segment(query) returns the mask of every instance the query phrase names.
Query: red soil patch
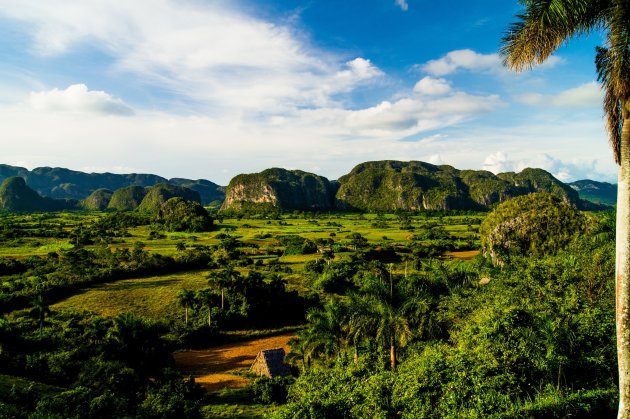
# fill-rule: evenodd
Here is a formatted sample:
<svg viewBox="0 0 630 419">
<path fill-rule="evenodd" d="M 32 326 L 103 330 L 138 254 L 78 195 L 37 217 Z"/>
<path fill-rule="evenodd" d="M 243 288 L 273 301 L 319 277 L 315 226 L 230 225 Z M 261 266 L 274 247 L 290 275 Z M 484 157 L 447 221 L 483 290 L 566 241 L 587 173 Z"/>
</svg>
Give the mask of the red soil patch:
<svg viewBox="0 0 630 419">
<path fill-rule="evenodd" d="M 288 341 L 295 336 L 291 334 L 281 335 L 219 346 L 212 348 L 200 350 L 179 351 L 173 354 L 178 368 L 186 374 L 194 375 L 196 381 L 210 392 L 220 390 L 224 388 L 235 388 L 246 387 L 249 383 L 249 379 L 233 374 L 238 371 L 250 367 L 260 350 L 283 347 L 287 354 L 289 350 Z"/>
<path fill-rule="evenodd" d="M 450 257 L 455 259 L 466 260 L 470 260 L 474 258 L 478 253 L 479 255 L 479 250 L 471 250 L 467 251 L 461 251 L 447 252 L 446 255 Z"/>
</svg>

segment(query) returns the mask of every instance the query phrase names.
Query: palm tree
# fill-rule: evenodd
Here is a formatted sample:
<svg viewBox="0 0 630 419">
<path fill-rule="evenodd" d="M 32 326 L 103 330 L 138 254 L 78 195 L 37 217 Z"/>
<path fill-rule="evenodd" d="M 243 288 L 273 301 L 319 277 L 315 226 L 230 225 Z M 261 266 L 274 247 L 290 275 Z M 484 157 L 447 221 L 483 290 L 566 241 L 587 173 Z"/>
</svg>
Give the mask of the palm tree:
<svg viewBox="0 0 630 419">
<path fill-rule="evenodd" d="M 240 276 L 240 272 L 236 271 L 232 264 L 227 264 L 224 268 L 215 275 L 210 278 L 209 283 L 218 285 L 220 289 L 221 295 L 221 310 L 224 311 L 224 300 L 225 288 L 229 286 Z"/>
<path fill-rule="evenodd" d="M 185 308 L 185 321 L 186 327 L 188 320 L 188 309 L 193 306 L 194 302 L 195 293 L 191 290 L 185 289 L 181 289 L 177 295 L 178 304 Z"/>
<path fill-rule="evenodd" d="M 604 92 L 604 109 L 609 137 L 615 160 L 619 167 L 618 174 L 617 221 L 616 234 L 616 316 L 620 398 L 618 418 L 630 418 L 630 28 L 630 2 L 626 0 L 526 0 L 524 12 L 517 16 L 517 22 L 513 23 L 504 38 L 501 51 L 506 66 L 512 70 L 521 71 L 543 62 L 558 48 L 574 36 L 602 30 L 606 37 L 606 47 L 596 49 L 596 67 Z"/>
<path fill-rule="evenodd" d="M 306 317 L 308 324 L 308 328 L 301 333 L 301 340 L 303 340 L 303 347 L 306 348 L 305 358 L 310 358 L 314 355 L 318 355 L 328 357 L 339 354 L 344 346 L 345 307 L 336 299 L 332 299 L 322 308 L 312 308 L 307 312 Z"/>
<path fill-rule="evenodd" d="M 203 288 L 205 289 L 198 290 L 195 295 L 195 299 L 201 304 L 206 306 L 208 310 L 208 326 L 211 327 L 212 323 L 212 308 L 215 302 L 216 296 L 212 290 L 208 288 Z"/>
<path fill-rule="evenodd" d="M 31 315 L 39 319 L 39 333 L 41 338 L 42 332 L 43 324 L 45 317 L 49 315 L 51 311 L 49 307 L 42 294 L 38 294 L 32 302 Z"/>
<path fill-rule="evenodd" d="M 390 366 L 393 371 L 397 364 L 397 352 L 398 348 L 406 346 L 412 337 L 411 329 L 402 307 L 393 304 L 389 299 L 373 294 L 361 294 L 352 296 L 350 320 L 348 326 L 350 339 L 355 343 L 365 339 L 374 339 L 383 346 L 389 347 L 390 357 Z"/>
</svg>

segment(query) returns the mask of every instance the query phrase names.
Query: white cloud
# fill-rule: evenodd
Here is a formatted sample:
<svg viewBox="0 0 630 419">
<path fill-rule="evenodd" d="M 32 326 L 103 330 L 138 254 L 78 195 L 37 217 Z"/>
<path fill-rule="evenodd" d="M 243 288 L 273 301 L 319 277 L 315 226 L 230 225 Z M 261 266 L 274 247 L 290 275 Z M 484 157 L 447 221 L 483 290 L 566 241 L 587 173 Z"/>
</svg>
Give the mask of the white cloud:
<svg viewBox="0 0 630 419">
<path fill-rule="evenodd" d="M 513 171 L 513 162 L 509 160 L 507 154 L 501 151 L 499 151 L 490 154 L 485 158 L 481 169 L 496 173 L 508 172 Z"/>
<path fill-rule="evenodd" d="M 90 91 L 86 85 L 82 84 L 76 84 L 70 86 L 64 90 L 60 90 L 56 88 L 48 91 L 34 92 L 30 93 L 29 103 L 33 109 L 40 111 L 67 111 L 94 112 L 103 114 L 126 115 L 131 115 L 135 112 L 121 100 L 115 98 L 103 91 Z"/>
<path fill-rule="evenodd" d="M 408 10 L 409 6 L 408 7 L 408 2 L 405 0 L 395 0 L 396 5 L 400 7 L 401 10 L 406 11 Z"/>
<path fill-rule="evenodd" d="M 291 26 L 269 22 L 246 15 L 229 2 L 180 2 L 173 0 L 136 0 L 129 2 L 59 0 L 53 3 L 36 0 L 25 0 L 18 2 L 4 2 L 0 15 L 21 22 L 24 29 L 32 38 L 34 52 L 43 55 L 63 55 L 85 47 L 98 50 L 111 58 L 108 69 L 136 76 L 140 83 L 200 102 L 214 110 L 235 111 L 264 109 L 269 112 L 286 110 L 296 106 L 322 106 L 329 103 L 335 94 L 351 91 L 357 85 L 383 74 L 369 60 L 359 57 L 351 61 L 315 48 Z"/>
<path fill-rule="evenodd" d="M 593 81 L 577 87 L 565 90 L 555 95 L 548 95 L 536 93 L 529 93 L 521 95 L 516 98 L 519 102 L 530 105 L 545 105 L 563 107 L 586 107 L 601 106 L 603 98 L 603 93 L 600 86 L 597 82 Z"/>
<path fill-rule="evenodd" d="M 609 176 L 599 171 L 597 159 L 572 159 L 568 161 L 561 160 L 546 153 L 540 153 L 516 160 L 509 159 L 507 153 L 499 151 L 490 154 L 486 157 L 482 166 L 483 170 L 488 170 L 496 174 L 506 172 L 519 172 L 526 168 L 540 168 L 546 170 L 559 180 L 563 182 L 569 182 L 586 178 L 595 179 L 601 179 Z"/>
<path fill-rule="evenodd" d="M 452 89 L 450 83 L 446 80 L 442 78 L 438 78 L 438 79 L 427 76 L 422 79 L 416 83 L 413 90 L 417 93 L 423 95 L 435 96 L 444 95 L 451 92 Z"/>
<path fill-rule="evenodd" d="M 436 76 L 442 76 L 454 73 L 459 69 L 463 69 L 473 71 L 497 71 L 502 68 L 501 60 L 498 54 L 481 54 L 469 49 L 451 51 L 441 58 L 429 61 L 420 67 L 427 73 Z"/>
</svg>

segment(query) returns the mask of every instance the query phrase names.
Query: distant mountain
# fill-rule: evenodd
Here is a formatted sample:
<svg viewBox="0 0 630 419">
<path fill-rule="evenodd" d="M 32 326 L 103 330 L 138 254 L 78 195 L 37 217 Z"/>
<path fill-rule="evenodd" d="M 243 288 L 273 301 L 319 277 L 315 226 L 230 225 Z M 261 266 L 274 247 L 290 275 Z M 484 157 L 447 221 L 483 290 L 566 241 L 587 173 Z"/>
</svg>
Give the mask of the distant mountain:
<svg viewBox="0 0 630 419">
<path fill-rule="evenodd" d="M 45 197 L 84 200 L 98 189 L 106 189 L 112 191 L 129 186 L 137 186 L 146 187 L 155 185 L 159 183 L 169 183 L 179 186 L 184 186 L 199 192 L 203 205 L 215 201 L 222 201 L 225 195 L 222 187 L 207 180 L 194 180 L 175 178 L 170 180 L 153 174 L 135 174 L 87 173 L 61 168 L 41 167 L 30 170 L 20 167 L 0 164 L 0 182 L 9 177 L 18 176 L 24 178 L 29 187 Z"/>
<path fill-rule="evenodd" d="M 447 165 L 438 166 L 418 161 L 403 162 L 399 161 L 376 161 L 359 164 L 348 174 L 339 179 L 340 187 L 336 197 L 338 207 L 365 210 L 449 210 L 453 209 L 468 210 L 485 210 L 510 198 L 542 191 L 551 193 L 570 203 L 581 206 L 578 194 L 572 189 L 555 178 L 549 173 L 541 169 L 526 169 L 519 173 L 504 173 L 497 175 L 487 171 L 459 170 Z"/>
<path fill-rule="evenodd" d="M 503 173 L 496 175 L 487 171 L 460 170 L 447 165 L 439 166 L 419 161 L 388 161 L 364 162 L 354 167 L 350 173 L 339 178 L 338 182 L 331 182 L 327 179 L 313 174 L 276 168 L 253 174 L 239 175 L 232 179 L 227 189 L 223 209 L 247 209 L 276 208 L 286 210 L 332 210 L 388 211 L 403 210 L 409 211 L 424 210 L 486 210 L 510 198 L 537 192 L 548 192 L 581 209 L 596 210 L 606 207 L 582 200 L 577 192 L 542 169 L 526 169 L 519 173 Z"/>
<path fill-rule="evenodd" d="M 0 209 L 19 212 L 44 211 L 58 211 L 68 209 L 79 209 L 79 202 L 75 200 L 57 199 L 45 197 L 41 197 L 37 192 L 28 186 L 22 177 L 15 176 L 6 178 L 0 186 Z"/>
<path fill-rule="evenodd" d="M 324 177 L 298 170 L 289 170 L 277 168 L 271 168 L 258 173 L 238 175 L 231 180 L 226 191 L 226 198 L 221 209 L 234 209 L 238 210 L 247 209 L 277 208 L 283 210 L 321 210 L 326 211 L 334 209 L 334 198 L 336 186 Z"/>
<path fill-rule="evenodd" d="M 44 211 L 81 208 L 99 210 L 140 210 L 156 212 L 161 204 L 170 198 L 179 197 L 207 204 L 214 202 L 223 202 L 222 209 L 251 209 L 255 211 L 272 208 L 284 210 L 358 210 L 362 211 L 427 210 L 486 210 L 510 198 L 536 192 L 548 192 L 584 210 L 598 210 L 610 208 L 616 201 L 616 185 L 588 180 L 564 184 L 544 170 L 528 168 L 518 173 L 511 172 L 495 175 L 489 171 L 460 170 L 448 165 L 435 165 L 419 161 L 404 162 L 387 160 L 361 163 L 337 181 L 330 181 L 322 176 L 297 170 L 274 168 L 251 174 L 242 174 L 233 178 L 225 188 L 203 179 L 193 180 L 181 178 L 166 179 L 156 175 L 140 174 L 85 173 L 62 168 L 41 167 L 30 171 L 24 168 L 0 164 L 0 181 L 6 182 L 0 190 L 0 208 L 19 211 Z"/>
<path fill-rule="evenodd" d="M 599 182 L 586 179 L 568 183 L 570 187 L 577 191 L 581 198 L 598 204 L 602 204 L 612 206 L 616 205 L 617 195 L 617 185 L 604 182 Z"/>
</svg>

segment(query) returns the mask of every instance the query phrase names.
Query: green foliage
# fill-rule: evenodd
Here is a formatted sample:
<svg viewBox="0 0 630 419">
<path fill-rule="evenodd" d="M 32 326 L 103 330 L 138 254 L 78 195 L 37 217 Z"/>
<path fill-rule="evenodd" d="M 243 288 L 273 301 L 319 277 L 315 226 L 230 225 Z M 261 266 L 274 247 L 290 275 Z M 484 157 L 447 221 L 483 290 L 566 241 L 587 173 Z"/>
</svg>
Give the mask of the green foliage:
<svg viewBox="0 0 630 419">
<path fill-rule="evenodd" d="M 484 252 L 492 257 L 493 262 L 499 264 L 504 263 L 514 256 L 519 255 L 529 255 L 537 257 L 556 252 L 564 247 L 572 240 L 576 233 L 584 231 L 585 227 L 585 218 L 575 208 L 552 195 L 545 193 L 537 193 L 510 200 L 498 206 L 481 224 L 480 231 Z"/>
<path fill-rule="evenodd" d="M 161 205 L 158 217 L 164 224 L 167 231 L 178 232 L 184 231 L 189 232 L 200 232 L 212 230 L 213 225 L 213 220 L 208 213 L 198 202 L 192 201 L 188 201 L 179 197 L 169 199 Z"/>
<path fill-rule="evenodd" d="M 273 403 L 278 404 L 284 404 L 287 402 L 288 390 L 295 380 L 293 377 L 289 376 L 284 377 L 282 376 L 272 378 L 262 377 L 257 378 L 252 384 L 251 389 L 256 401 L 263 404 L 269 404 Z"/>
</svg>

